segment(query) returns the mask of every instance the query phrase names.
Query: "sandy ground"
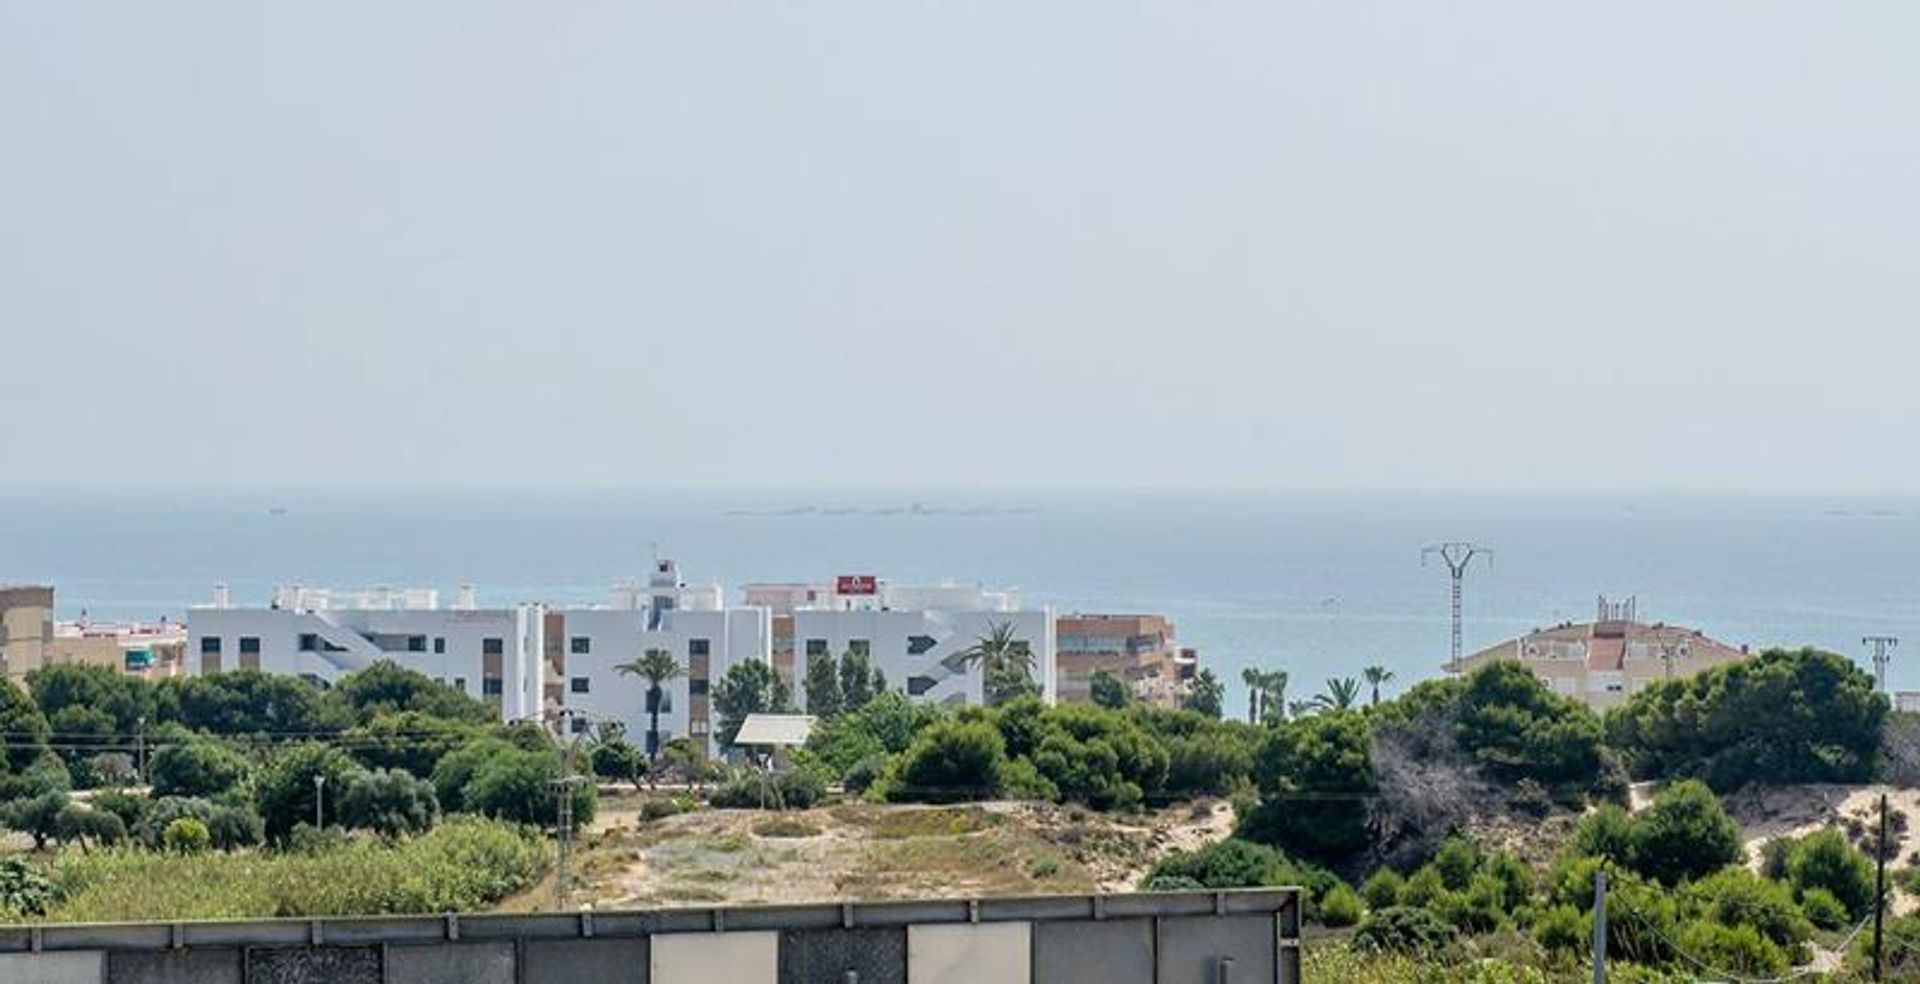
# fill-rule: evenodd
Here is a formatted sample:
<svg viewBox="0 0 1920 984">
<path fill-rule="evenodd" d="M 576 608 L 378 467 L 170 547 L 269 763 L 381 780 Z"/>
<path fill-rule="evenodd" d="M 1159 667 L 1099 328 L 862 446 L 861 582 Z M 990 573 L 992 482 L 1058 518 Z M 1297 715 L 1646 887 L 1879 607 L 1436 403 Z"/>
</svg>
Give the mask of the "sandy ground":
<svg viewBox="0 0 1920 984">
<path fill-rule="evenodd" d="M 576 854 L 577 898 L 596 907 L 777 903 L 906 897 L 964 897 L 1132 890 L 1157 859 L 1227 837 L 1233 826 L 1232 808 L 1216 801 L 1132 817 L 1112 817 L 1072 808 L 1022 803 L 988 803 L 937 807 L 852 804 L 789 812 L 706 810 L 651 821 L 641 820 L 636 799 L 607 802 Z"/>
</svg>

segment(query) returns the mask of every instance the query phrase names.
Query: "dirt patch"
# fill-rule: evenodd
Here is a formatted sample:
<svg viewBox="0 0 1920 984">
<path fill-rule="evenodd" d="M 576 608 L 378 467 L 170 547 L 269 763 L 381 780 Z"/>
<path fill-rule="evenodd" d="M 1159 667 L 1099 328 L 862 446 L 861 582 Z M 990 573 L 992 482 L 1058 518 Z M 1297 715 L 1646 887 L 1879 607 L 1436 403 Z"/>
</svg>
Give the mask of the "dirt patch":
<svg viewBox="0 0 1920 984">
<path fill-rule="evenodd" d="M 576 899 L 598 907 L 780 903 L 912 897 L 969 897 L 1132 890 L 1155 861 L 1177 850 L 1188 850 L 1228 836 L 1233 826 L 1232 808 L 1223 803 L 1200 803 L 1137 816 L 1116 817 L 1070 807 L 1019 803 L 990 803 L 938 807 L 855 803 L 775 814 L 758 811 L 707 810 L 646 821 L 634 802 L 617 802 L 604 809 L 576 852 Z"/>
</svg>

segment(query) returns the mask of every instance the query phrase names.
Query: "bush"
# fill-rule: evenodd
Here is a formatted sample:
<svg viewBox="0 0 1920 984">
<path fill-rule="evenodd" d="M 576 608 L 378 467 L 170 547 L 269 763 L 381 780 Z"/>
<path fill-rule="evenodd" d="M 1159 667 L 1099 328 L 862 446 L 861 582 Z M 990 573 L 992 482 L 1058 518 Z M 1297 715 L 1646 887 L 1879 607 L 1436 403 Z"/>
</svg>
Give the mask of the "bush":
<svg viewBox="0 0 1920 984">
<path fill-rule="evenodd" d="M 1146 881 L 1152 885 L 1164 878 L 1191 879 L 1199 888 L 1224 889 L 1278 885 L 1287 881 L 1292 868 L 1285 856 L 1271 847 L 1236 838 L 1230 838 L 1192 851 L 1179 852 L 1162 859 L 1150 871 Z"/>
<path fill-rule="evenodd" d="M 1318 903 L 1319 922 L 1328 928 L 1341 928 L 1354 925 L 1361 919 L 1362 911 L 1360 898 L 1352 889 L 1343 883 L 1339 883 L 1321 896 Z"/>
<path fill-rule="evenodd" d="M 1863 853 L 1851 846 L 1841 832 L 1827 827 L 1800 839 L 1790 849 L 1787 860 L 1788 880 L 1801 895 L 1815 889 L 1823 889 L 1844 906 L 1852 919 L 1863 918 L 1874 906 L 1874 865 Z"/>
<path fill-rule="evenodd" d="M 698 804 L 689 796 L 676 796 L 672 797 L 650 797 L 641 801 L 638 812 L 643 821 L 653 821 L 692 811 L 698 808 Z"/>
<path fill-rule="evenodd" d="M 1532 930 L 1535 941 L 1550 954 L 1581 954 L 1590 944 L 1592 928 L 1587 918 L 1580 910 L 1568 905 L 1556 905 L 1539 914 L 1534 921 Z"/>
<path fill-rule="evenodd" d="M 113 813 L 95 809 L 78 803 L 69 803 L 60 812 L 56 821 L 59 841 L 69 844 L 92 844 L 102 846 L 113 846 L 126 839 L 127 830 L 122 820 Z"/>
<path fill-rule="evenodd" d="M 560 805 L 555 783 L 563 777 L 564 765 L 558 752 L 550 748 L 527 749 L 495 742 L 481 742 L 482 756 L 469 773 L 470 777 L 455 795 L 466 811 L 521 823 L 547 826 L 555 823 Z M 570 808 L 574 825 L 583 827 L 592 821 L 597 804 L 597 791 L 591 783 L 581 782 L 573 786 Z M 465 747 L 442 760 L 442 766 L 467 752 Z M 441 788 L 444 777 L 437 768 L 434 782 L 435 790 Z"/>
<path fill-rule="evenodd" d="M 43 872 L 23 858 L 16 856 L 0 856 L 0 916 L 42 916 L 55 899 L 55 887 Z"/>
<path fill-rule="evenodd" d="M 1471 840 L 1453 835 L 1444 841 L 1431 862 L 1446 888 L 1455 891 L 1463 891 L 1468 887 L 1481 862 L 1479 849 Z"/>
<path fill-rule="evenodd" d="M 422 832 L 430 828 L 437 819 L 438 807 L 433 785 L 403 771 L 382 770 L 354 774 L 338 800 L 342 824 L 349 827 L 371 829 L 389 838 Z"/>
<path fill-rule="evenodd" d="M 897 775 L 885 791 L 888 799 L 896 801 L 940 803 L 993 798 L 1001 789 L 1000 774 L 1006 760 L 1006 744 L 999 731 L 985 722 L 942 721 L 925 729 L 904 754 Z"/>
<path fill-rule="evenodd" d="M 213 848 L 223 851 L 232 851 L 261 844 L 264 840 L 264 822 L 260 815 L 247 804 L 222 804 L 214 806 L 205 820 Z"/>
<path fill-rule="evenodd" d="M 191 817 L 181 817 L 168 822 L 163 831 L 161 841 L 162 848 L 170 853 L 185 854 L 196 854 L 205 852 L 210 847 L 211 839 L 207 826 L 199 820 Z"/>
<path fill-rule="evenodd" d="M 1440 957 L 1453 947 L 1458 935 L 1454 927 L 1430 911 L 1420 907 L 1392 906 L 1369 914 L 1360 924 L 1353 937 L 1353 947 L 1364 953 L 1402 953 L 1425 957 Z"/>
<path fill-rule="evenodd" d="M 1730 867 L 1694 883 L 1689 894 L 1708 901 L 1705 914 L 1721 925 L 1731 927 L 1750 926 L 1771 942 L 1783 947 L 1790 947 L 1809 938 L 1813 926 L 1795 904 L 1790 890 L 1784 885 L 1764 879 L 1741 867 Z"/>
<path fill-rule="evenodd" d="M 1690 780 L 1677 783 L 1660 793 L 1646 812 L 1633 820 L 1631 836 L 1631 864 L 1634 869 L 1669 886 L 1698 877 L 1740 860 L 1744 853 L 1738 826 L 1726 813 L 1710 789 L 1702 783 Z"/>
<path fill-rule="evenodd" d="M 1378 910 L 1397 904 L 1404 882 L 1400 875 L 1391 869 L 1385 867 L 1376 870 L 1366 878 L 1361 887 L 1360 893 L 1368 908 Z"/>
<path fill-rule="evenodd" d="M 1800 900 L 1800 908 L 1813 925 L 1824 930 L 1842 929 L 1849 921 L 1849 911 L 1827 888 L 1815 887 L 1805 891 Z"/>
<path fill-rule="evenodd" d="M 255 784 L 255 799 L 267 835 L 276 840 L 283 839 L 296 823 L 312 823 L 316 815 L 316 796 L 324 796 L 329 804 L 335 803 L 356 776 L 363 772 L 360 766 L 343 751 L 320 743 L 302 743 L 282 751 L 260 771 Z M 324 778 L 324 790 L 316 790 L 316 777 Z"/>
<path fill-rule="evenodd" d="M 1790 966 L 1786 952 L 1750 925 L 1729 926 L 1703 918 L 1687 926 L 1680 935 L 1678 942 L 1680 948 L 1714 970 L 1763 977 L 1773 977 L 1783 974 Z"/>
<path fill-rule="evenodd" d="M 794 769 L 780 773 L 765 773 L 752 770 L 740 770 L 710 795 L 710 803 L 717 808 L 780 810 L 810 808 L 825 796 L 825 780 L 812 769 Z"/>
<path fill-rule="evenodd" d="M 842 781 L 845 789 L 850 793 L 858 795 L 866 792 L 885 775 L 890 761 L 886 754 L 875 754 L 862 758 L 844 772 Z"/>
<path fill-rule="evenodd" d="M 1629 863 L 1631 854 L 1633 821 L 1624 809 L 1612 803 L 1604 803 L 1580 819 L 1567 848 L 1580 856 L 1605 858 L 1623 864 Z"/>
</svg>

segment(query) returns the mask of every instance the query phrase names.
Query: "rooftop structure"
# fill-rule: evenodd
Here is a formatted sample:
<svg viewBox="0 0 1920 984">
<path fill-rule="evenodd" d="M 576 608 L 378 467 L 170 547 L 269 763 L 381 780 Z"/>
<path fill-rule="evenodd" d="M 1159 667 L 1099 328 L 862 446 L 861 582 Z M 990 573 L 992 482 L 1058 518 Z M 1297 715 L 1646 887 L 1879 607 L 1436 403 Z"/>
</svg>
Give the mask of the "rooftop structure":
<svg viewBox="0 0 1920 984">
<path fill-rule="evenodd" d="M 1530 668 L 1555 692 L 1579 700 L 1598 710 L 1622 703 L 1635 692 L 1659 680 L 1686 678 L 1705 670 L 1747 658 L 1747 649 L 1715 640 L 1696 629 L 1662 623 L 1649 624 L 1638 621 L 1637 600 L 1613 601 L 1600 597 L 1594 622 L 1564 624 L 1535 631 L 1462 658 L 1459 668 L 1464 674 L 1499 659 L 1516 660 Z"/>
</svg>

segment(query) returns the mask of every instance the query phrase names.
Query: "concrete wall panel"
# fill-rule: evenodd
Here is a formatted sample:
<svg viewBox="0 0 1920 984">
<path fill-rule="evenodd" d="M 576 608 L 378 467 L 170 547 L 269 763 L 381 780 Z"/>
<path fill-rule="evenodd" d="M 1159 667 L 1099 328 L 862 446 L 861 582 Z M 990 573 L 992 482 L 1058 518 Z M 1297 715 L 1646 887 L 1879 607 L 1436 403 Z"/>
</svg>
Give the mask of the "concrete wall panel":
<svg viewBox="0 0 1920 984">
<path fill-rule="evenodd" d="M 557 941 L 530 941 L 525 944 L 524 984 L 648 984 L 649 948 L 647 938 L 630 939 L 592 939 Z"/>
<path fill-rule="evenodd" d="M 247 984 L 382 984 L 382 961 L 378 947 L 325 947 L 254 948 L 246 951 Z"/>
<path fill-rule="evenodd" d="M 1031 979 L 1031 924 L 1024 922 L 913 925 L 908 928 L 909 984 L 1027 984 Z"/>
<path fill-rule="evenodd" d="M 1218 984 L 1217 967 L 1223 959 L 1231 961 L 1227 984 L 1266 984 L 1275 980 L 1277 935 L 1274 918 L 1269 915 L 1174 917 L 1160 919 L 1158 933 L 1159 984 Z"/>
<path fill-rule="evenodd" d="M 1151 919 L 1116 919 L 1107 921 L 1038 922 L 1033 927 L 1033 953 L 1034 980 L 1046 984 L 1154 984 L 1154 927 Z"/>
<path fill-rule="evenodd" d="M 856 972 L 858 984 L 907 984 L 907 941 L 905 928 L 888 928 L 789 930 L 781 934 L 779 961 L 779 984 L 845 984 L 848 972 Z"/>
<path fill-rule="evenodd" d="M 107 981 L 111 984 L 242 984 L 242 955 L 238 949 L 193 949 L 155 952 L 113 952 L 107 956 Z"/>
<path fill-rule="evenodd" d="M 515 984 L 516 961 L 513 943 L 449 943 L 439 945 L 391 946 L 386 953 L 386 984 Z"/>
<path fill-rule="evenodd" d="M 766 932 L 686 933 L 663 934 L 652 938 L 650 960 L 651 984 L 777 984 L 779 932 Z"/>
<path fill-rule="evenodd" d="M 101 951 L 72 951 L 0 955 L 0 982 L 7 984 L 100 984 L 105 978 L 105 954 Z"/>
</svg>

